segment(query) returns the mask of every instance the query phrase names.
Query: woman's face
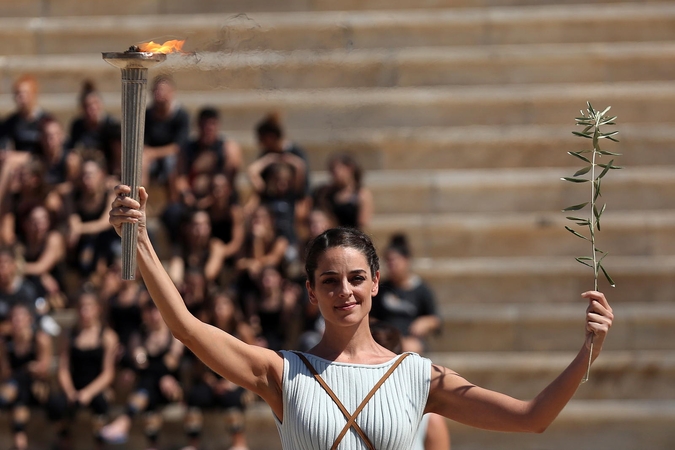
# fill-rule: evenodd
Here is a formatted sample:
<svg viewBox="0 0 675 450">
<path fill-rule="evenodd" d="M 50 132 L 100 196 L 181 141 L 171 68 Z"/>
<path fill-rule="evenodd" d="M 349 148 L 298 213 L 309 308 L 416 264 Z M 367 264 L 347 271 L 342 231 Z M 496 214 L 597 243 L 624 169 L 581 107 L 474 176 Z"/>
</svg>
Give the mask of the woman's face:
<svg viewBox="0 0 675 450">
<path fill-rule="evenodd" d="M 193 241 L 209 239 L 211 235 L 211 226 L 210 219 L 207 213 L 203 211 L 194 214 L 191 221 L 189 225 L 189 236 Z"/>
<path fill-rule="evenodd" d="M 226 322 L 232 319 L 235 312 L 234 305 L 231 299 L 226 295 L 221 295 L 214 297 L 214 315 L 217 322 Z"/>
<path fill-rule="evenodd" d="M 347 165 L 339 161 L 334 161 L 330 167 L 330 172 L 332 177 L 335 184 L 342 186 L 346 185 L 352 180 L 353 176 L 353 172 L 351 168 Z"/>
<path fill-rule="evenodd" d="M 81 296 L 79 300 L 78 307 L 78 314 L 80 322 L 84 325 L 89 325 L 99 319 L 100 310 L 97 302 L 95 297 L 91 294 L 87 294 Z"/>
<path fill-rule="evenodd" d="M 153 91 L 153 98 L 155 103 L 165 104 L 173 102 L 174 92 L 174 87 L 168 82 L 164 81 L 158 83 L 155 87 Z"/>
<path fill-rule="evenodd" d="M 310 213 L 309 220 L 309 226 L 310 236 L 313 238 L 318 236 L 325 231 L 330 228 L 331 224 L 329 219 L 325 212 L 319 210 L 315 210 Z"/>
<path fill-rule="evenodd" d="M 50 221 L 49 214 L 46 208 L 40 206 L 33 209 L 28 216 L 26 223 L 26 231 L 27 235 L 36 238 L 46 235 L 50 227 Z"/>
<path fill-rule="evenodd" d="M 18 110 L 23 111 L 30 111 L 34 106 L 36 102 L 37 93 L 34 84 L 28 81 L 20 82 L 15 88 L 14 93 L 14 99 Z"/>
<path fill-rule="evenodd" d="M 389 250 L 386 254 L 385 261 L 387 268 L 387 275 L 392 278 L 397 279 L 401 279 L 408 276 L 409 272 L 409 260 L 398 252 L 393 250 Z"/>
<path fill-rule="evenodd" d="M 379 286 L 379 271 L 372 277 L 366 256 L 359 250 L 347 247 L 334 247 L 328 249 L 319 257 L 317 268 L 314 274 L 314 288 L 307 281 L 307 287 L 310 297 L 310 301 L 318 306 L 326 322 L 339 326 L 359 325 L 367 317 L 372 305 L 372 297 L 377 294 Z"/>
<path fill-rule="evenodd" d="M 257 208 L 254 212 L 251 218 L 251 229 L 254 230 L 254 235 L 256 231 L 261 232 L 269 231 L 272 227 L 272 222 L 271 217 L 268 211 L 264 208 Z"/>
<path fill-rule="evenodd" d="M 27 308 L 23 307 L 14 307 L 11 312 L 10 318 L 12 330 L 13 334 L 17 334 L 26 329 L 31 327 L 32 323 L 32 317 L 30 313 Z"/>
<path fill-rule="evenodd" d="M 213 177 L 212 182 L 212 195 L 216 198 L 229 198 L 231 193 L 229 181 L 226 176 L 221 174 L 218 174 Z"/>
<path fill-rule="evenodd" d="M 86 161 L 82 167 L 82 173 L 81 177 L 83 186 L 87 191 L 91 192 L 95 191 L 100 188 L 103 184 L 104 178 L 104 173 L 102 169 L 96 163 L 92 161 Z"/>
<path fill-rule="evenodd" d="M 92 93 L 85 97 L 82 105 L 85 117 L 88 122 L 95 124 L 99 122 L 103 111 L 103 104 L 101 98 L 96 94 Z"/>
<path fill-rule="evenodd" d="M 42 134 L 42 147 L 48 154 L 52 155 L 57 153 L 62 150 L 64 141 L 64 134 L 62 128 L 59 123 L 51 120 L 44 128 Z"/>
<path fill-rule="evenodd" d="M 7 285 L 11 283 L 14 279 L 16 274 L 16 268 L 17 270 L 15 259 L 7 253 L 0 253 L 0 285 Z"/>
</svg>

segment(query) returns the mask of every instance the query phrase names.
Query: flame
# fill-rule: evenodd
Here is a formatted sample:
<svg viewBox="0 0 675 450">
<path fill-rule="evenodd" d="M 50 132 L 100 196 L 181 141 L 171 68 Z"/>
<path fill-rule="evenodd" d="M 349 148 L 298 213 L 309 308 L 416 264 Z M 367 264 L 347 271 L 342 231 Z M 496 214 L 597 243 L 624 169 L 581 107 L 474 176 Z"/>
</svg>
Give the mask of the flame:
<svg viewBox="0 0 675 450">
<path fill-rule="evenodd" d="M 160 53 L 168 53 L 181 52 L 185 40 L 170 40 L 162 44 L 158 44 L 152 41 L 151 42 L 138 45 L 139 49 L 143 52 Z"/>
</svg>

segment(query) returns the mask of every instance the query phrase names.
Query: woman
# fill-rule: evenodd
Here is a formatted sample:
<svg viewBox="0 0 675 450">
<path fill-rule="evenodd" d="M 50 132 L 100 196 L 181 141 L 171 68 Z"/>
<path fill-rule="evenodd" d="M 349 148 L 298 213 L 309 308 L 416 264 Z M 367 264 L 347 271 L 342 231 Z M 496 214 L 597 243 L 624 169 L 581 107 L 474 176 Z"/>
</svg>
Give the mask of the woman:
<svg viewBox="0 0 675 450">
<path fill-rule="evenodd" d="M 260 205 L 254 211 L 250 220 L 250 226 L 245 237 L 240 256 L 235 265 L 243 278 L 242 282 L 247 289 L 251 288 L 265 266 L 280 267 L 283 261 L 289 244 L 286 238 L 277 234 L 274 228 L 271 212 L 264 206 Z"/>
<path fill-rule="evenodd" d="M 373 201 L 371 191 L 362 185 L 362 172 L 360 167 L 351 156 L 344 154 L 338 154 L 330 158 L 329 165 L 331 180 L 327 185 L 318 188 L 314 196 L 315 206 L 330 211 L 335 218 L 339 226 L 352 227 L 363 229 L 369 224 L 373 213 Z"/>
<path fill-rule="evenodd" d="M 16 107 L 16 111 L 8 117 L 3 125 L 5 135 L 3 138 L 7 140 L 9 145 L 13 150 L 30 152 L 34 154 L 39 153 L 40 139 L 39 126 L 42 119 L 48 115 L 38 104 L 38 83 L 35 77 L 28 75 L 22 75 L 15 82 L 13 88 L 14 99 Z M 0 142 L 0 147 L 4 144 Z"/>
<path fill-rule="evenodd" d="M 84 291 L 79 296 L 77 305 L 78 317 L 77 323 L 64 344 L 59 356 L 58 379 L 62 392 L 51 399 L 48 409 L 51 420 L 59 422 L 60 438 L 66 448 L 69 440 L 68 422 L 72 420 L 78 407 L 89 407 L 94 414 L 93 427 L 94 435 L 97 436 L 109 407 L 106 391 L 112 384 L 115 374 L 115 361 L 118 339 L 114 331 L 103 324 L 101 320 L 101 308 L 95 293 Z"/>
<path fill-rule="evenodd" d="M 130 187 L 118 186 L 110 221 L 120 233 L 122 223 L 138 223 L 138 263 L 146 285 L 172 333 L 210 367 L 227 379 L 261 396 L 270 406 L 276 417 L 284 449 L 323 449 L 343 441 L 346 448 L 362 448 L 365 441 L 369 449 L 410 449 L 423 414 L 433 412 L 467 425 L 499 431 L 543 432 L 556 417 L 574 394 L 586 371 L 588 361 L 597 359 L 613 319 L 612 309 L 601 292 L 587 292 L 581 295 L 591 301 L 586 314 L 585 342 L 571 364 L 532 401 L 522 401 L 473 385 L 451 370 L 431 363 L 428 359 L 409 353 L 398 356 L 375 342 L 370 332 L 369 315 L 373 295 L 377 294 L 380 274 L 378 257 L 369 237 L 355 229 L 330 229 L 313 241 L 306 258 L 307 287 L 311 301 L 318 305 L 326 322 L 326 330 L 320 342 L 307 353 L 277 352 L 245 344 L 231 335 L 200 321 L 190 314 L 152 248 L 145 225 L 145 207 L 148 195 L 143 187 L 139 189 L 140 203 L 124 195 L 130 192 Z M 372 385 L 379 389 L 378 396 L 368 399 Z M 327 389 L 335 390 L 337 394 L 329 397 Z"/>
<path fill-rule="evenodd" d="M 97 152 L 86 156 L 83 162 L 81 176 L 76 190 L 73 194 L 69 225 L 68 246 L 76 258 L 74 262 L 77 266 L 81 276 L 86 277 L 96 270 L 100 260 L 109 263 L 117 252 L 115 247 L 119 242 L 106 219 L 109 212 L 110 202 L 114 195 L 109 187 L 105 161 L 101 153 Z"/>
<path fill-rule="evenodd" d="M 187 217 L 179 247 L 170 261 L 169 271 L 175 284 L 182 288 L 185 282 L 186 272 L 195 269 L 203 272 L 207 282 L 213 282 L 220 274 L 225 258 L 225 244 L 219 239 L 212 236 L 211 219 L 206 211 L 198 210 L 192 210 Z"/>
<path fill-rule="evenodd" d="M 0 343 L 0 407 L 9 409 L 11 413 L 11 426 L 13 437 L 13 449 L 23 450 L 28 448 L 28 437 L 25 429 L 30 417 L 30 406 L 45 405 L 49 395 L 48 377 L 52 353 L 52 344 L 50 336 L 41 331 L 35 331 L 33 317 L 27 306 L 19 304 L 12 307 L 10 315 L 11 325 L 11 333 L 7 340 Z"/>
<path fill-rule="evenodd" d="M 92 82 L 88 80 L 83 83 L 79 99 L 79 103 L 81 110 L 81 115 L 73 120 L 70 129 L 70 140 L 67 146 L 69 150 L 75 148 L 97 150 L 102 151 L 111 174 L 119 174 L 120 170 L 121 143 L 120 130 L 120 125 L 112 116 L 105 112 L 102 98 Z"/>
<path fill-rule="evenodd" d="M 132 356 L 138 380 L 135 392 L 130 396 L 125 413 L 117 417 L 114 421 L 102 428 L 101 433 L 103 440 L 109 443 L 121 443 L 126 441 L 132 423 L 132 419 L 140 413 L 146 413 L 146 418 L 144 430 L 148 443 L 148 448 L 154 448 L 157 442 L 162 423 L 161 414 L 156 410 L 161 406 L 174 402 L 180 401 L 182 397 L 182 389 L 177 380 L 177 371 L 183 351 L 183 345 L 175 339 L 152 302 L 146 302 L 143 307 L 143 331 L 133 339 L 129 350 Z"/>
<path fill-rule="evenodd" d="M 37 311 L 41 314 L 46 314 L 50 308 L 59 309 L 65 306 L 65 296 L 62 291 L 63 286 L 64 270 L 63 263 L 66 257 L 66 246 L 64 237 L 61 233 L 53 229 L 50 216 L 46 208 L 42 206 L 35 206 L 29 213 L 24 222 L 24 254 L 25 264 L 23 270 L 24 276 L 37 287 L 39 296 L 48 301 Z"/>
<path fill-rule="evenodd" d="M 217 408 L 228 412 L 226 422 L 232 435 L 232 445 L 230 450 L 248 450 L 246 437 L 244 430 L 244 411 L 246 403 L 246 391 L 242 388 L 223 378 L 209 369 L 202 363 L 197 360 L 193 372 L 195 379 L 187 398 L 188 411 L 185 418 L 185 430 L 189 440 L 189 446 L 182 450 L 194 450 L 199 448 L 200 439 L 203 426 L 203 409 Z M 248 344 L 255 345 L 257 341 L 253 329 L 246 323 L 241 312 L 237 307 L 232 292 L 220 290 L 213 294 L 211 301 L 212 305 L 211 318 L 212 325 L 234 336 Z"/>
<path fill-rule="evenodd" d="M 392 237 L 385 253 L 385 258 L 387 269 L 387 279 L 382 281 L 378 294 L 373 300 L 373 309 L 370 315 L 374 318 L 391 324 L 397 328 L 402 336 L 403 351 L 423 352 L 425 347 L 424 339 L 433 332 L 440 328 L 441 322 L 436 310 L 436 303 L 433 293 L 420 277 L 411 271 L 411 252 L 405 235 L 397 234 Z"/>
</svg>

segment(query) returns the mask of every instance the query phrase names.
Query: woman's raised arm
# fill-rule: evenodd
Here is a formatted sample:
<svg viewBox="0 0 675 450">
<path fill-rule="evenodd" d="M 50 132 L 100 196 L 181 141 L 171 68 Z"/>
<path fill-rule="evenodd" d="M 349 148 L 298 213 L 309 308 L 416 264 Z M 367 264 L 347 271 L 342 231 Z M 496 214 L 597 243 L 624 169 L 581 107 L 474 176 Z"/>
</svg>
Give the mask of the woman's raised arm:
<svg viewBox="0 0 675 450">
<path fill-rule="evenodd" d="M 592 291 L 581 295 L 590 300 L 586 318 L 586 339 L 584 345 L 572 362 L 559 376 L 531 401 L 521 401 L 499 393 L 476 386 L 449 369 L 434 365 L 432 369 L 431 387 L 426 412 L 435 412 L 458 422 L 475 427 L 497 431 L 526 432 L 543 432 L 553 421 L 575 393 L 587 369 L 589 355 L 594 361 L 599 354 L 613 319 L 612 310 L 603 293 Z M 594 354 L 590 355 L 592 338 Z"/>
<path fill-rule="evenodd" d="M 271 407 L 281 421 L 283 413 L 281 390 L 281 378 L 283 367 L 283 361 L 280 355 L 270 350 L 246 344 L 221 330 L 197 319 L 188 310 L 184 302 L 156 254 L 148 236 L 145 224 L 145 207 L 148 196 L 144 188 L 139 188 L 140 203 L 127 196 L 130 192 L 129 186 L 116 186 L 115 191 L 116 195 L 110 214 L 110 222 L 120 235 L 122 223 L 135 223 L 139 224 L 138 241 L 138 264 L 147 289 L 161 314 L 174 336 L 186 345 L 195 355 L 216 372 L 234 383 L 252 391 L 261 396 Z"/>
</svg>

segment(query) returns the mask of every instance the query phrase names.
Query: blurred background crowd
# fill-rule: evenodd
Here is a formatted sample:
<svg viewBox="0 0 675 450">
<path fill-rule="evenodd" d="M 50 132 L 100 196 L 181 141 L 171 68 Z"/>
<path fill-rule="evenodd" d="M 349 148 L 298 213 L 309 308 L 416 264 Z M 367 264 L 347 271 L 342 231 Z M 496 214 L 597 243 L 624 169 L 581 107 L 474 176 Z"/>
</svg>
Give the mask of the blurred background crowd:
<svg viewBox="0 0 675 450">
<path fill-rule="evenodd" d="M 120 277 L 121 241 L 107 221 L 115 184 L 119 184 L 121 153 L 121 122 L 107 112 L 94 83 L 85 80 L 78 100 L 82 115 L 65 125 L 40 106 L 37 79 L 25 74 L 14 82 L 15 113 L 1 119 L 0 141 L 0 406 L 10 412 L 15 448 L 27 448 L 26 425 L 33 409 L 42 407 L 58 432 L 57 445 L 69 447 L 69 424 L 79 406 L 93 412 L 93 435 L 112 418 L 111 406 L 117 405 L 113 426 L 126 427 L 140 413 L 145 418 L 143 427 L 151 447 L 156 443 L 161 427 L 161 406 L 178 402 L 186 408 L 185 421 L 186 445 L 199 446 L 205 408 L 226 409 L 234 448 L 247 448 L 242 412 L 253 396 L 216 375 L 196 360 L 169 332 L 140 281 L 123 281 Z M 246 167 L 238 143 L 227 137 L 227 123 L 221 123 L 217 109 L 205 105 L 194 118 L 181 106 L 173 78 L 162 74 L 151 82 L 151 99 L 146 113 L 143 182 L 150 194 L 148 230 L 171 276 L 192 314 L 248 342 L 275 350 L 282 348 L 308 350 L 320 340 L 323 324 L 318 309 L 306 299 L 303 254 L 306 242 L 332 226 L 367 228 L 373 212 L 372 198 L 357 160 L 347 152 L 330 157 L 327 180 L 313 180 L 302 145 L 287 137 L 278 114 L 273 112 L 251 125 L 259 146 L 258 158 Z M 410 268 L 411 252 L 405 234 L 395 234 L 382 254 L 385 277 L 373 306 L 373 316 L 402 338 L 402 350 L 425 352 L 425 337 L 441 328 L 433 293 Z"/>
</svg>

